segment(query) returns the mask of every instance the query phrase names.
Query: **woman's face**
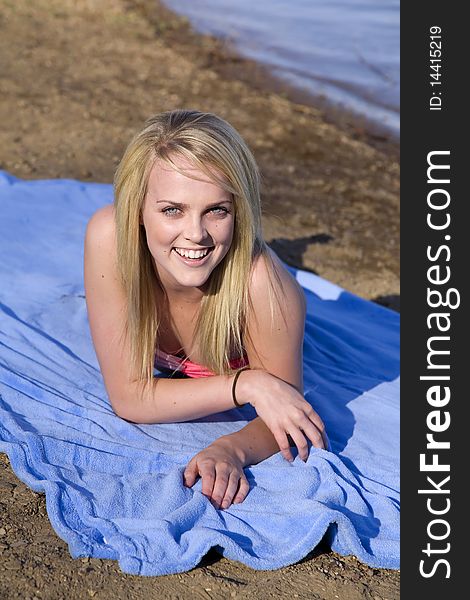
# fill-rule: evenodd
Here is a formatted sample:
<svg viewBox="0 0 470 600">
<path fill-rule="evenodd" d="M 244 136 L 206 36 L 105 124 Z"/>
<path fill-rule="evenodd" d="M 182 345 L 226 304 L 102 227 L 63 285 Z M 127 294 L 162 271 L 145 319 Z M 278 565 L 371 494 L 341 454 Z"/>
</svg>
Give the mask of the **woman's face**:
<svg viewBox="0 0 470 600">
<path fill-rule="evenodd" d="M 199 288 L 206 283 L 215 267 L 223 260 L 232 243 L 234 223 L 232 196 L 210 180 L 204 173 L 179 157 L 174 160 L 178 167 L 189 171 L 196 179 L 187 177 L 175 170 L 167 163 L 157 160 L 150 173 L 147 192 L 142 213 L 142 221 L 145 228 L 148 246 L 153 257 L 160 280 L 167 291 L 182 292 L 187 291 L 191 288 Z"/>
</svg>

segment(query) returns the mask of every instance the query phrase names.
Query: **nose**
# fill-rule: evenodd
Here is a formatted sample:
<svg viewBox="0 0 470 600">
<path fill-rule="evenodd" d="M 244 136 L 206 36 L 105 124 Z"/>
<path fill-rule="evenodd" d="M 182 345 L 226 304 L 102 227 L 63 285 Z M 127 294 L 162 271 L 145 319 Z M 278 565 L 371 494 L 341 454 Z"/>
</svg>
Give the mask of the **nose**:
<svg viewBox="0 0 470 600">
<path fill-rule="evenodd" d="M 203 217 L 196 215 L 188 220 L 184 234 L 185 239 L 194 243 L 199 243 L 203 241 L 207 236 L 207 231 L 205 226 Z"/>
</svg>

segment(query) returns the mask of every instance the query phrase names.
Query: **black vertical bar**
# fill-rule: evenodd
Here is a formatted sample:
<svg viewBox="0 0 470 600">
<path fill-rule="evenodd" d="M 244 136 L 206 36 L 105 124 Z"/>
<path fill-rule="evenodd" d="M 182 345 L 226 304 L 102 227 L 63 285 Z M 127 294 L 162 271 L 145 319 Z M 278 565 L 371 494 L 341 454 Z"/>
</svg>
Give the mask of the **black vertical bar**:
<svg viewBox="0 0 470 600">
<path fill-rule="evenodd" d="M 466 53 L 467 25 L 458 3 L 430 1 L 424 3 L 406 2 L 401 3 L 401 248 L 402 288 L 401 292 L 402 344 L 401 428 L 402 466 L 401 586 L 403 599 L 458 598 L 467 595 L 465 581 L 466 555 L 461 548 L 470 530 L 461 508 L 470 504 L 466 499 L 467 443 L 470 439 L 464 412 L 469 396 L 465 373 L 470 373 L 470 356 L 467 339 L 470 329 L 465 312 L 467 308 L 470 250 L 466 241 L 470 236 L 466 220 L 468 197 L 465 187 L 467 150 L 465 140 L 470 130 L 464 108 L 467 67 L 463 59 Z M 432 351 L 450 352 L 438 354 Z"/>
</svg>

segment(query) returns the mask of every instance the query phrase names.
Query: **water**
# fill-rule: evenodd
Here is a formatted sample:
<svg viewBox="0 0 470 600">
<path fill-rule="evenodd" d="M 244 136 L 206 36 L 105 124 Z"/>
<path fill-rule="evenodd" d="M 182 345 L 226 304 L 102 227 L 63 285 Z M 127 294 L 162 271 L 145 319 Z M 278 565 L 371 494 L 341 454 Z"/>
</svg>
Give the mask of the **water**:
<svg viewBox="0 0 470 600">
<path fill-rule="evenodd" d="M 228 39 L 234 43 L 240 54 L 268 65 L 273 73 L 299 88 L 353 111 L 399 136 L 399 0 L 165 0 L 165 4 L 176 12 L 188 16 L 196 30 Z"/>
</svg>

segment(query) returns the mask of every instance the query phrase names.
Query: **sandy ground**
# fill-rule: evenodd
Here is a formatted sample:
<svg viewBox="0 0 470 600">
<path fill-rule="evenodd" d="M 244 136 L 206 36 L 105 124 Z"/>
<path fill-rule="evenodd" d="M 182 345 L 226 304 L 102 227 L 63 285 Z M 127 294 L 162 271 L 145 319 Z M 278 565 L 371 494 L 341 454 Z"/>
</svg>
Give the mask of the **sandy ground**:
<svg viewBox="0 0 470 600">
<path fill-rule="evenodd" d="M 327 111 L 318 103 L 280 83 L 254 63 L 238 58 L 226 43 L 193 33 L 185 20 L 176 17 L 152 0 L 0 0 L 0 167 L 23 179 L 67 177 L 88 181 L 112 182 L 114 169 L 130 137 L 151 114 L 179 106 L 216 112 L 238 128 L 253 150 L 264 175 L 264 236 L 286 262 L 315 272 L 357 294 L 395 308 L 399 308 L 399 152 L 397 143 L 343 112 Z M 191 573 L 149 579 L 121 574 L 115 561 L 70 558 L 66 545 L 53 531 L 47 518 L 44 495 L 32 492 L 14 476 L 5 455 L 0 455 L 0 598 L 72 598 L 288 598 L 393 600 L 399 598 L 399 572 L 366 567 L 353 557 L 341 557 L 321 545 L 300 563 L 275 571 L 255 571 L 211 552 Z"/>
</svg>

